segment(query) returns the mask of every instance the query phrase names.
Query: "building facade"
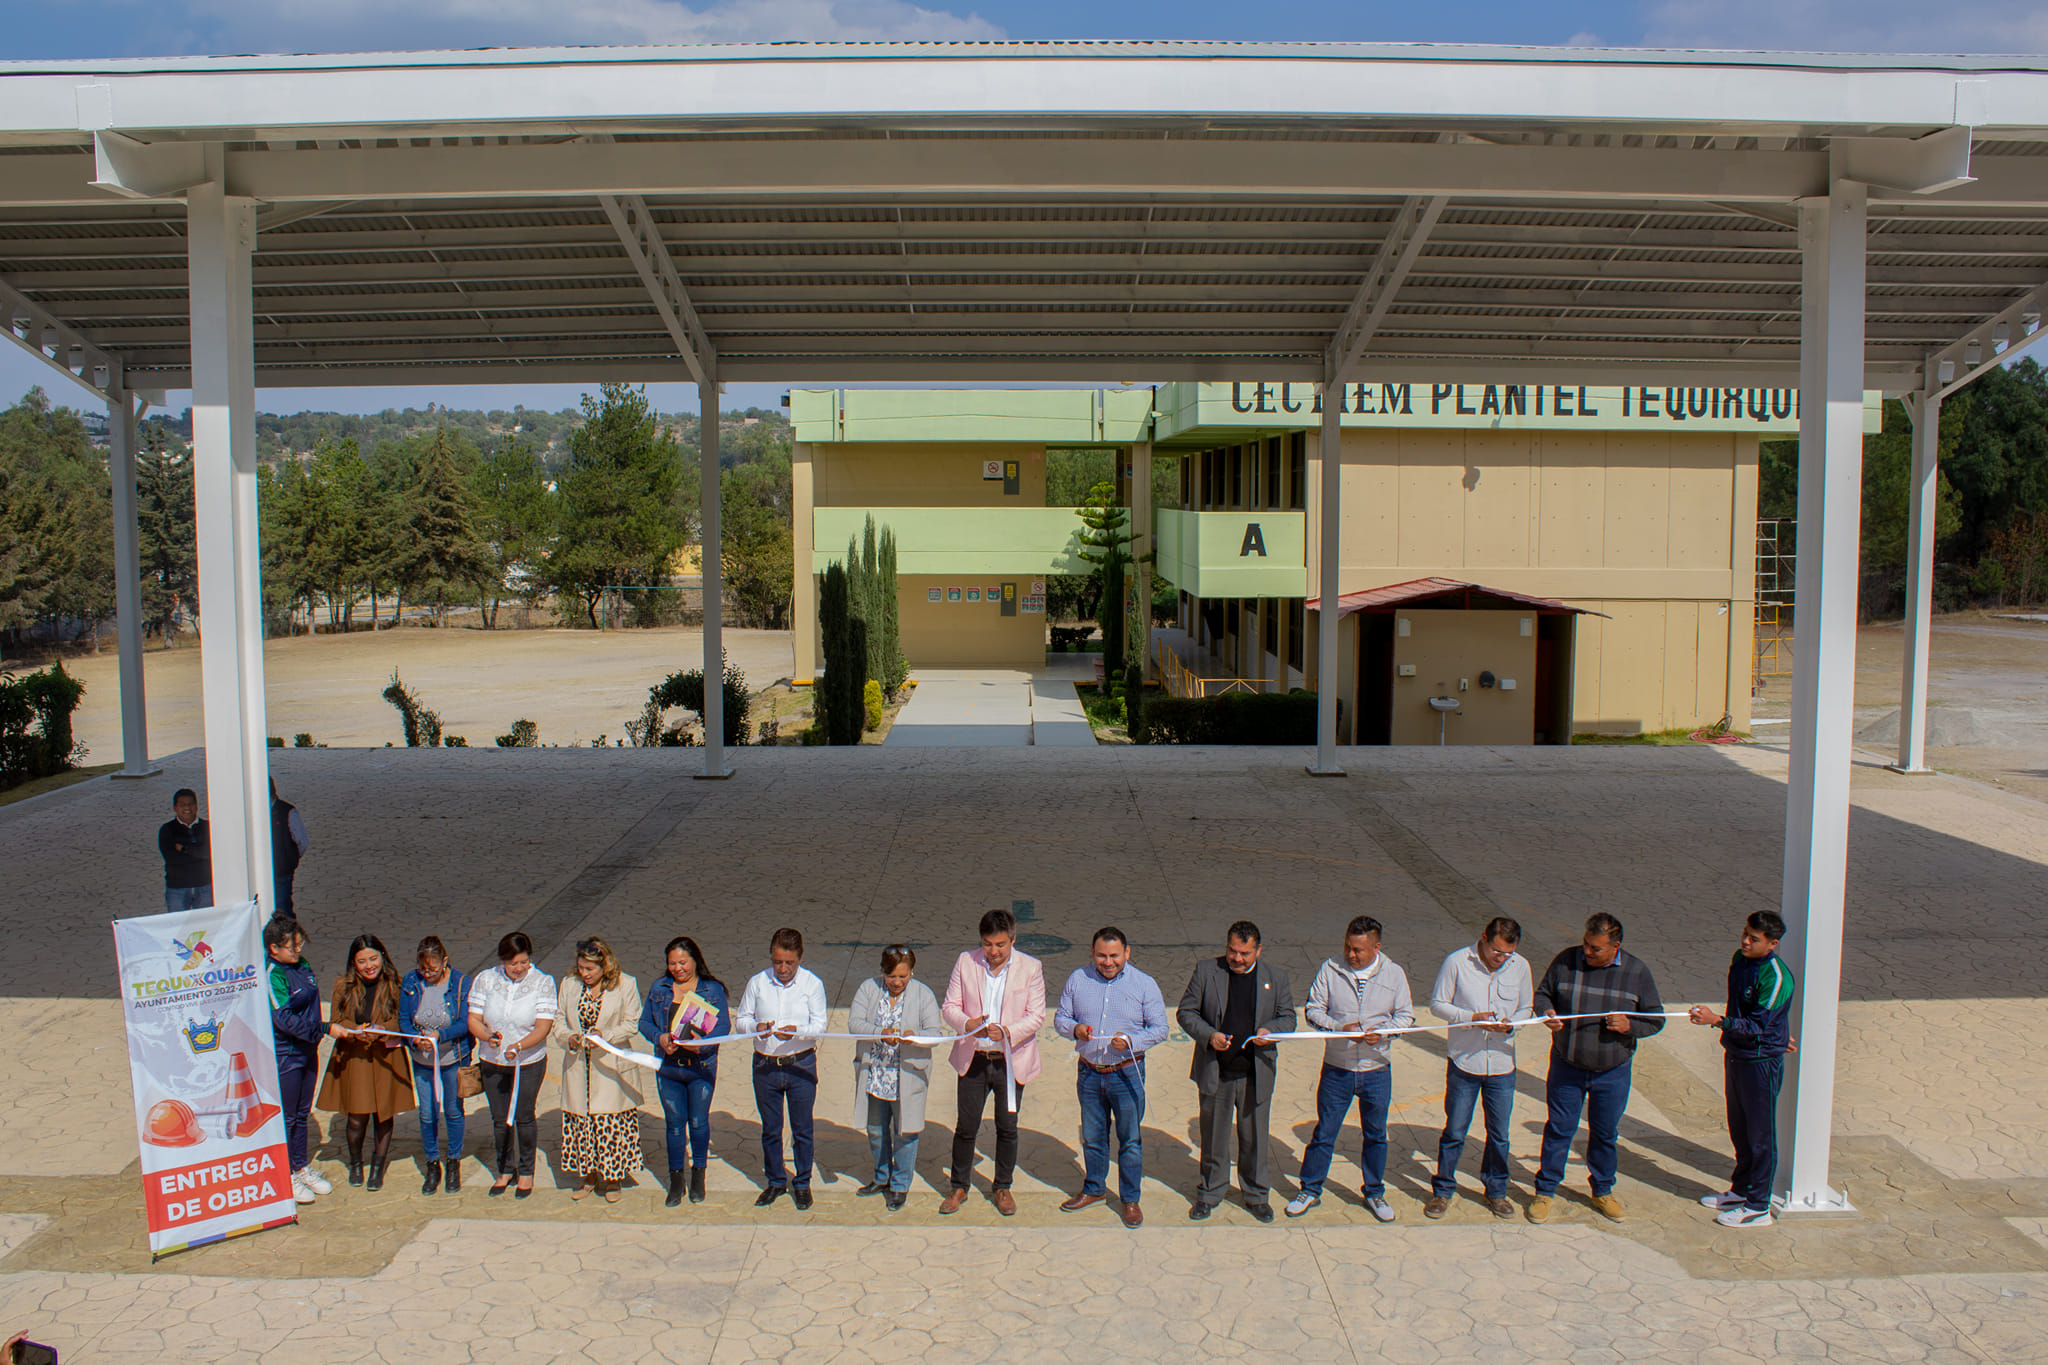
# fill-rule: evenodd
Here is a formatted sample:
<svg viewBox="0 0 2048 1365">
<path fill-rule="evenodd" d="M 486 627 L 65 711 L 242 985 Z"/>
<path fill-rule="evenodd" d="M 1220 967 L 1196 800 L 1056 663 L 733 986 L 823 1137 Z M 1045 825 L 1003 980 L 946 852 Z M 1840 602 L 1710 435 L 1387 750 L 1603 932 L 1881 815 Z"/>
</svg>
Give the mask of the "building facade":
<svg viewBox="0 0 2048 1365">
<path fill-rule="evenodd" d="M 1098 447 L 1118 451 L 1119 490 L 1150 490 L 1154 461 L 1178 463 L 1177 506 L 1135 499 L 1131 522 L 1178 601 L 1178 628 L 1147 653 L 1152 663 L 1264 689 L 1316 688 L 1321 500 L 1320 391 L 1309 384 L 1204 382 L 1128 390 L 799 390 L 789 396 L 795 436 L 797 678 L 812 679 L 818 666 L 816 578 L 872 516 L 898 536 L 903 645 L 915 667 L 1039 667 L 1045 659 L 1044 579 L 1082 571 L 1075 510 L 1044 507 L 1046 449 Z M 1434 577 L 1574 608 L 1574 637 L 1548 686 L 1561 722 L 1535 727 L 1551 743 L 1573 733 L 1636 733 L 1730 721 L 1747 729 L 1751 691 L 1759 443 L 1797 434 L 1795 390 L 1367 382 L 1342 389 L 1340 580 L 1345 598 Z M 1481 628 L 1420 603 L 1389 621 L 1393 645 L 1379 640 L 1372 612 L 1336 611 L 1342 742 L 1436 742 L 1419 728 L 1431 625 L 1467 633 Z M 1373 719 L 1388 685 L 1400 723 L 1389 728 Z M 1866 397 L 1865 429 L 1877 430 L 1878 398 Z"/>
</svg>

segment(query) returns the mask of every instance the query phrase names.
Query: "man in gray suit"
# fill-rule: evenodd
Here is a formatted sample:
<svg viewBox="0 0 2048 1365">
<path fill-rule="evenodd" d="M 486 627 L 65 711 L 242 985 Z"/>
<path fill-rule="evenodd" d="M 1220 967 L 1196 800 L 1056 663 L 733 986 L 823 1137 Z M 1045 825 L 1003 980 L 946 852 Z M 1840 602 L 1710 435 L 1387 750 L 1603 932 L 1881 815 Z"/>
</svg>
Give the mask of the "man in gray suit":
<svg viewBox="0 0 2048 1365">
<path fill-rule="evenodd" d="M 1194 1042 L 1191 1075 L 1199 1094 L 1201 1142 L 1200 1184 L 1189 1217 L 1204 1220 L 1227 1194 L 1230 1164 L 1228 1139 L 1235 1126 L 1239 1180 L 1248 1211 L 1263 1224 L 1274 1219 L 1269 1199 L 1268 1148 L 1270 1105 L 1277 1068 L 1275 1049 L 1264 1035 L 1296 1029 L 1289 979 L 1283 970 L 1261 964 L 1261 935 L 1255 923 L 1240 920 L 1228 928 L 1224 955 L 1198 963 L 1181 1000 L 1176 1018 Z"/>
</svg>

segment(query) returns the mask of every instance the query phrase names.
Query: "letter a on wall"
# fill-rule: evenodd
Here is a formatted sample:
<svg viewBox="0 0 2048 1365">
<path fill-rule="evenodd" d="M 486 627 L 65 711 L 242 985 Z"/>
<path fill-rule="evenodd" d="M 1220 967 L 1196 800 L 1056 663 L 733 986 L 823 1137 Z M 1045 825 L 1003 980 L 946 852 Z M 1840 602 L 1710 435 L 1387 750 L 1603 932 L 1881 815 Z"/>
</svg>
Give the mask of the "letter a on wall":
<svg viewBox="0 0 2048 1365">
<path fill-rule="evenodd" d="M 1246 527 L 1240 550 L 1240 557 L 1248 557 L 1254 554 L 1260 557 L 1267 557 L 1267 551 L 1264 542 L 1260 524 L 1256 522 L 1248 522 Z"/>
</svg>

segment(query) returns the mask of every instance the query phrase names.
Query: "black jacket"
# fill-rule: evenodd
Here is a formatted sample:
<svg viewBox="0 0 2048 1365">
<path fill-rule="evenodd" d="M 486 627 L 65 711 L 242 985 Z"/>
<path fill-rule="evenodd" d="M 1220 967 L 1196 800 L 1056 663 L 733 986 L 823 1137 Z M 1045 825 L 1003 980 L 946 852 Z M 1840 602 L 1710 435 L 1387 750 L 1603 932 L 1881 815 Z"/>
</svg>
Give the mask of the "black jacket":
<svg viewBox="0 0 2048 1365">
<path fill-rule="evenodd" d="M 167 889 L 188 889 L 212 885 L 209 823 L 201 817 L 188 828 L 174 818 L 160 826 L 158 840 L 165 867 L 165 884 Z"/>
</svg>

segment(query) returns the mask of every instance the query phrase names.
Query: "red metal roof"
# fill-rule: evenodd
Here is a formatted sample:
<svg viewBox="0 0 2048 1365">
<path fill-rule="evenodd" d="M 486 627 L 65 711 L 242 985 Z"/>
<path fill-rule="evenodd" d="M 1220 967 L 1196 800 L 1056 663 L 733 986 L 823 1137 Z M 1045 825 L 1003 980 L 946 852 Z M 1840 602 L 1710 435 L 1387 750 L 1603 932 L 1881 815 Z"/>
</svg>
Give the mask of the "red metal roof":
<svg viewBox="0 0 2048 1365">
<path fill-rule="evenodd" d="M 1366 610 L 1387 609 L 1462 593 L 1465 600 L 1457 605 L 1468 605 L 1473 595 L 1531 607 L 1542 611 L 1600 615 L 1604 614 L 1573 606 L 1560 601 L 1531 596 L 1475 583 L 1440 577 L 1427 577 L 1377 588 L 1342 594 L 1338 600 L 1338 617 Z M 1320 611 L 1320 598 L 1309 598 L 1306 609 Z"/>
</svg>

